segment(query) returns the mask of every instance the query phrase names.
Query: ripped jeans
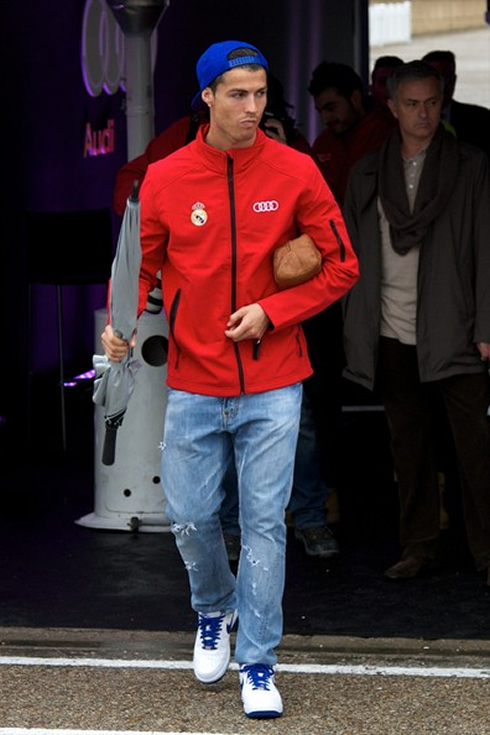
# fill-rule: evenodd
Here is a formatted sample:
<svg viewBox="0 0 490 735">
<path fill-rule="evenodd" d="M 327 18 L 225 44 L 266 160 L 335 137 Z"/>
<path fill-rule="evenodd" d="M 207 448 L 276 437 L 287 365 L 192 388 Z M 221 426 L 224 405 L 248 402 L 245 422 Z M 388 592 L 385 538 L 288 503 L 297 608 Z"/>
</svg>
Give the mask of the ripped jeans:
<svg viewBox="0 0 490 735">
<path fill-rule="evenodd" d="M 162 463 L 162 483 L 167 502 L 166 511 L 180 553 L 188 573 L 192 609 L 203 612 L 238 610 L 238 629 L 236 638 L 235 659 L 238 663 L 260 663 L 274 665 L 278 659 L 274 650 L 281 640 L 283 625 L 282 599 L 284 590 L 286 535 L 285 512 L 291 493 L 296 445 L 298 437 L 303 384 L 297 383 L 281 389 L 229 398 L 218 398 L 169 389 L 164 428 Z M 242 550 L 236 579 L 230 568 L 221 528 L 220 509 L 224 494 L 222 481 L 231 456 L 235 457 L 238 485 Z"/>
</svg>

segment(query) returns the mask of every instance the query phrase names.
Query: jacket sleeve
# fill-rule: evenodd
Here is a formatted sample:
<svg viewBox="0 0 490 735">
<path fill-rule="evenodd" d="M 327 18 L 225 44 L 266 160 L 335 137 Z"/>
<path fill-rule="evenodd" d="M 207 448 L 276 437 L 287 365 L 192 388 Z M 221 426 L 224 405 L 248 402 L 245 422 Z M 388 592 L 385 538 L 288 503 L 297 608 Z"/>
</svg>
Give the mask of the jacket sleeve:
<svg viewBox="0 0 490 735">
<path fill-rule="evenodd" d="M 475 215 L 473 219 L 474 233 L 475 281 L 475 319 L 474 342 L 490 342 L 490 209 L 489 205 L 490 199 L 490 178 L 488 157 L 479 155 L 479 166 L 475 186 Z"/>
<path fill-rule="evenodd" d="M 358 232 L 356 212 L 355 179 L 352 175 L 349 176 L 343 208 L 343 216 L 353 249 L 357 256 L 359 257 L 358 246 Z M 346 292 L 341 299 L 343 316 L 345 317 L 346 304 L 349 297 L 349 292 Z"/>
<path fill-rule="evenodd" d="M 343 209 L 343 216 L 353 249 L 357 254 L 357 244 L 358 240 L 355 211 L 356 210 L 355 199 L 355 179 L 351 176 L 349 177 Z"/>
<path fill-rule="evenodd" d="M 150 164 L 148 174 L 145 178 L 140 191 L 140 235 L 142 255 L 139 277 L 138 318 L 145 308 L 149 293 L 157 286 L 158 278 L 158 273 L 161 269 L 164 261 L 168 237 L 168 233 L 160 220 L 157 204 L 159 198 L 158 189 L 151 174 L 152 167 Z"/>
<path fill-rule="evenodd" d="M 311 159 L 308 180 L 311 184 L 305 188 L 297 217 L 297 224 L 300 233 L 308 233 L 322 253 L 323 265 L 322 271 L 310 281 L 262 299 L 259 303 L 264 309 L 276 329 L 285 328 L 315 315 L 342 297 L 355 283 L 359 276 L 358 260 L 353 250 L 341 211 L 315 163 Z"/>
</svg>

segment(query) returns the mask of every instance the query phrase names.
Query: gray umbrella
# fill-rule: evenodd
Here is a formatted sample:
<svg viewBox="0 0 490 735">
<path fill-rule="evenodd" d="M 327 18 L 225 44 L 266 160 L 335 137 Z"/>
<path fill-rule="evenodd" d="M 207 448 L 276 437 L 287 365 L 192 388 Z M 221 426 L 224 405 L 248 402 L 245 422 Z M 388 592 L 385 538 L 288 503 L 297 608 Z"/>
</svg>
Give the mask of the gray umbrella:
<svg viewBox="0 0 490 735">
<path fill-rule="evenodd" d="M 128 198 L 119 234 L 116 253 L 112 264 L 110 298 L 110 322 L 115 333 L 123 339 L 129 342 L 136 328 L 137 320 L 139 270 L 141 262 L 140 227 L 140 203 L 138 195 L 138 182 L 134 182 L 131 196 Z M 105 424 L 106 430 L 101 462 L 109 466 L 114 463 L 117 430 L 122 423 L 135 383 L 135 374 L 141 363 L 134 357 L 130 349 L 125 359 L 120 362 L 112 362 L 104 355 L 94 355 L 93 360 L 96 376 L 94 385 L 93 400 L 95 404 L 104 407 Z"/>
</svg>

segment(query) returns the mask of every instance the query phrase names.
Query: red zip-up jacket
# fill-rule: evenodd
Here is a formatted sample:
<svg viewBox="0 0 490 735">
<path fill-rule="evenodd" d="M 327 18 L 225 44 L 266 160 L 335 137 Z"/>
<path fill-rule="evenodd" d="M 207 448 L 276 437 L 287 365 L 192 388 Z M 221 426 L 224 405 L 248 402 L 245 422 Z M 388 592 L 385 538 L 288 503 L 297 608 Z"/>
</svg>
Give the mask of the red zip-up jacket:
<svg viewBox="0 0 490 735">
<path fill-rule="evenodd" d="M 164 159 L 150 165 L 140 190 L 142 262 L 140 272 L 139 314 L 144 309 L 149 291 L 156 286 L 157 274 L 161 270 L 164 307 L 169 326 L 169 345 L 167 383 L 172 388 L 213 396 L 233 396 L 276 389 L 302 380 L 312 373 L 303 332 L 299 322 L 317 313 L 344 295 L 358 279 L 358 263 L 350 243 L 341 213 L 320 171 L 311 157 L 272 140 L 258 129 L 254 146 L 220 152 L 204 142 L 208 126 L 202 126 L 195 140 Z M 308 233 L 322 252 L 323 268 L 320 274 L 306 283 L 279 292 L 273 278 L 272 259 L 274 248 L 301 234 Z M 259 343 L 255 340 L 233 341 L 224 335 L 229 316 L 240 307 L 257 302 L 262 306 L 272 325 Z"/>
</svg>

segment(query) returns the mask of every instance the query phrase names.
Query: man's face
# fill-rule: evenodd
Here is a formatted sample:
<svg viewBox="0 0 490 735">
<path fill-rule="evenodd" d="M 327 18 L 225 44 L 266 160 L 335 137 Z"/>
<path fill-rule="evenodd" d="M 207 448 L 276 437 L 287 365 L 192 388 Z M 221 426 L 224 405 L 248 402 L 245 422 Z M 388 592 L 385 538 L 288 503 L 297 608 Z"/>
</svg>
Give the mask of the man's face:
<svg viewBox="0 0 490 735">
<path fill-rule="evenodd" d="M 454 94 L 456 79 L 455 67 L 450 61 L 430 61 L 426 62 L 439 73 L 444 78 L 444 91 L 442 105 L 444 109 L 451 101 Z"/>
<path fill-rule="evenodd" d="M 389 108 L 398 120 L 403 141 L 422 148 L 430 142 L 436 131 L 440 122 L 441 112 L 441 93 L 439 81 L 433 78 L 428 78 L 415 81 L 405 81 L 399 84 L 396 99 L 388 101 Z"/>
<path fill-rule="evenodd" d="M 394 67 L 379 66 L 373 73 L 372 82 L 370 89 L 370 93 L 373 99 L 384 107 L 387 107 L 388 98 L 389 98 L 387 83 L 388 78 L 393 74 Z"/>
<path fill-rule="evenodd" d="M 359 91 L 355 90 L 349 99 L 340 96 L 335 87 L 331 87 L 324 90 L 314 98 L 316 111 L 320 114 L 323 124 L 336 135 L 341 135 L 354 127 L 361 119 L 363 110 L 362 103 L 362 95 Z"/>
<path fill-rule="evenodd" d="M 267 100 L 267 78 L 266 71 L 262 68 L 256 71 L 251 71 L 241 66 L 224 73 L 214 92 L 209 87 L 204 90 L 202 95 L 204 102 L 209 105 L 211 126 L 207 138 L 209 144 L 222 150 L 252 146 L 255 140 L 257 128 L 265 108 Z"/>
</svg>

